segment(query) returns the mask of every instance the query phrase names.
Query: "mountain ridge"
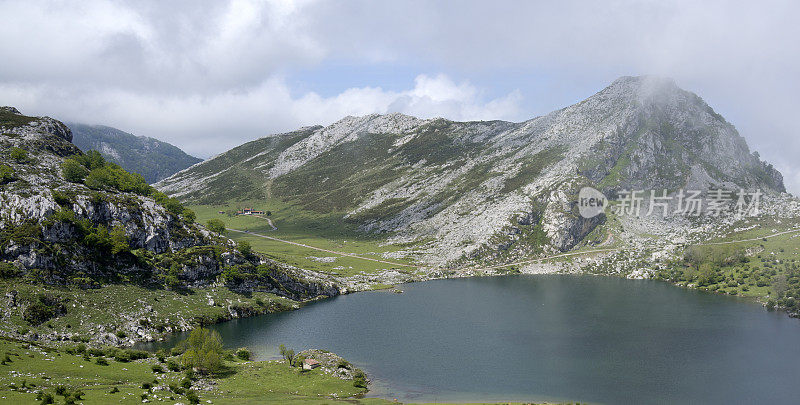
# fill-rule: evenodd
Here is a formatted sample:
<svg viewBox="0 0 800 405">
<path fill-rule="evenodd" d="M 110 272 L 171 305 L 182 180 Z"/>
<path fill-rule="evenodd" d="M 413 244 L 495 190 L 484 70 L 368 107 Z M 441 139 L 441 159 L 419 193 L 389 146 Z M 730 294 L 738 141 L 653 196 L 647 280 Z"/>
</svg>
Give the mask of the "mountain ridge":
<svg viewBox="0 0 800 405">
<path fill-rule="evenodd" d="M 609 192 L 622 189 L 757 188 L 776 194 L 786 191 L 780 173 L 751 153 L 743 137 L 696 94 L 680 89 L 670 78 L 625 76 L 581 102 L 523 122 L 489 121 L 457 122 L 440 118 L 422 119 L 397 113 L 344 118 L 326 127 L 312 127 L 251 141 L 155 184 L 156 188 L 190 203 L 214 203 L 222 201 L 275 198 L 313 212 L 332 213 L 370 233 L 386 234 L 388 243 L 418 243 L 417 258 L 438 265 L 489 256 L 493 261 L 545 252 L 565 251 L 574 247 L 605 220 L 582 218 L 574 212 L 577 191 L 587 185 Z"/>
<path fill-rule="evenodd" d="M 166 142 L 150 137 L 133 135 L 113 127 L 102 125 L 92 125 L 70 122 L 64 123 L 72 130 L 73 136 L 72 142 L 83 151 L 98 150 L 103 156 L 127 170 L 141 174 L 149 184 L 156 182 L 202 161 L 203 160 L 187 154 L 179 148 Z"/>
</svg>

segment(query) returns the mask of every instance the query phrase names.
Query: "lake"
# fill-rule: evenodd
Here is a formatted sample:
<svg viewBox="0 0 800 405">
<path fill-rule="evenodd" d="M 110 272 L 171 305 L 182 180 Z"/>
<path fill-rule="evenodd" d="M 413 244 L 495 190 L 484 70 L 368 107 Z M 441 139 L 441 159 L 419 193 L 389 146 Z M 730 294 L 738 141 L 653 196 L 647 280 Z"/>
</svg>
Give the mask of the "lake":
<svg viewBox="0 0 800 405">
<path fill-rule="evenodd" d="M 358 293 L 315 302 L 299 310 L 236 320 L 213 326 L 231 348 L 247 346 L 261 359 L 276 357 L 279 343 L 297 351 L 309 348 L 329 349 L 365 370 L 374 381 L 369 395 L 405 401 L 578 401 L 596 403 L 700 403 L 796 403 L 800 398 L 800 321 L 741 299 L 679 288 L 663 282 L 584 276 L 550 275 L 522 275 L 442 280 L 402 285 L 403 295 L 384 291 Z"/>
</svg>

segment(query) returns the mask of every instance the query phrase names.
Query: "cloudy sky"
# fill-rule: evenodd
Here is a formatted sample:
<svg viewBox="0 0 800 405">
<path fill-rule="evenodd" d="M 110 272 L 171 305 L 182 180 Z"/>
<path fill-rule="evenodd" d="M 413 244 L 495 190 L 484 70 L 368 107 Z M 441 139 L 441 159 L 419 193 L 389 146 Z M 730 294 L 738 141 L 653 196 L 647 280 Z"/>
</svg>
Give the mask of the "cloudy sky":
<svg viewBox="0 0 800 405">
<path fill-rule="evenodd" d="M 64 120 L 110 125 L 132 133 L 169 141 L 194 155 L 205 158 L 252 139 L 306 125 L 331 123 L 347 115 L 399 112 L 425 117 L 438 116 L 459 120 L 476 119 L 524 120 L 585 99 L 621 75 L 655 74 L 673 77 L 681 87 L 698 93 L 738 128 L 752 147 L 783 172 L 790 191 L 800 195 L 800 120 L 798 114 L 800 87 L 800 2 L 792 1 L 502 1 L 229 1 L 134 1 L 0 1 L 0 105 L 13 105 L 29 115 L 48 115 Z"/>
</svg>

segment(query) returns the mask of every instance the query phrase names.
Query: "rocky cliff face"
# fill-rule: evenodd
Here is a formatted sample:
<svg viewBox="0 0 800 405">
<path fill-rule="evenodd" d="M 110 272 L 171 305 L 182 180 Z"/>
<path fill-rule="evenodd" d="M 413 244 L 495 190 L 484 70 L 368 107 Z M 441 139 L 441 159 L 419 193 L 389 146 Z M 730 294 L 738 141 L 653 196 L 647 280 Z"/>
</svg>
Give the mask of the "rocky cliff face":
<svg viewBox="0 0 800 405">
<path fill-rule="evenodd" d="M 310 211 L 339 214 L 343 221 L 357 224 L 364 232 L 383 233 L 390 242 L 417 244 L 414 253 L 421 259 L 435 265 L 456 264 L 463 260 L 488 259 L 501 262 L 534 253 L 567 251 L 583 240 L 604 218 L 583 219 L 574 207 L 579 189 L 589 185 L 610 192 L 623 189 L 734 188 L 759 188 L 770 194 L 784 191 L 781 174 L 752 154 L 735 129 L 696 95 L 678 88 L 671 80 L 652 77 L 623 77 L 588 99 L 555 112 L 520 123 L 501 122 L 455 122 L 442 119 L 420 119 L 399 114 L 348 117 L 328 127 L 310 127 L 249 142 L 155 184 L 161 191 L 186 201 L 209 203 L 242 199 L 277 198 Z"/>
<path fill-rule="evenodd" d="M 66 158 L 83 153 L 71 143 L 72 133 L 64 124 L 47 117 L 26 117 L 10 106 L 0 109 L 0 171 L 3 179 L 0 188 L 0 259 L 13 265 L 18 273 L 45 283 L 65 284 L 69 283 L 92 287 L 106 282 L 131 281 L 149 284 L 165 284 L 173 288 L 225 282 L 224 272 L 235 266 L 267 266 L 273 277 L 266 279 L 257 279 L 258 288 L 296 299 L 338 294 L 338 288 L 328 281 L 256 256 L 240 254 L 232 241 L 210 233 L 193 222 L 192 213 L 153 193 L 127 192 L 86 182 L 67 181 L 62 169 Z"/>
</svg>

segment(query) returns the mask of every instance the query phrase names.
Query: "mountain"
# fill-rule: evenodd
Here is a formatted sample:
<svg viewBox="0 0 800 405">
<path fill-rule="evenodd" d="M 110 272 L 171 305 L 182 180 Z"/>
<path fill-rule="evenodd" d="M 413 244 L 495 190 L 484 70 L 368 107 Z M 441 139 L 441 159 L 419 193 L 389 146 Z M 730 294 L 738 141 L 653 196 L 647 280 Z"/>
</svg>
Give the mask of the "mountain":
<svg viewBox="0 0 800 405">
<path fill-rule="evenodd" d="M 112 127 L 97 125 L 89 125 L 77 123 L 65 123 L 71 129 L 73 136 L 72 143 L 83 151 L 97 150 L 107 159 L 119 165 L 127 171 L 142 174 L 148 183 L 154 183 L 203 160 L 189 155 L 174 145 L 152 138 L 133 135 Z"/>
<path fill-rule="evenodd" d="M 24 116 L 12 107 L 0 107 L 0 262 L 3 278 L 25 277 L 31 281 L 57 285 L 77 285 L 93 289 L 109 283 L 135 283 L 153 288 L 179 289 L 223 282 L 231 288 L 267 291 L 295 298 L 338 294 L 336 288 L 297 270 L 260 257 L 246 249 L 238 249 L 232 241 L 208 231 L 194 222 L 194 213 L 146 184 L 141 177 L 133 175 L 94 152 L 83 154 L 72 142 L 72 132 L 64 124 L 51 118 Z"/>
<path fill-rule="evenodd" d="M 467 261 L 505 262 L 547 252 L 564 252 L 577 246 L 607 220 L 605 215 L 585 219 L 575 211 L 578 190 L 589 185 L 611 195 L 623 189 L 663 190 L 725 188 L 758 188 L 775 195 L 785 191 L 781 174 L 751 151 L 737 130 L 698 96 L 679 88 L 670 78 L 646 77 L 621 77 L 606 88 L 582 102 L 521 123 L 500 121 L 458 122 L 442 119 L 421 119 L 400 114 L 347 117 L 327 127 L 315 126 L 251 141 L 158 182 L 154 187 L 185 202 L 205 204 L 233 201 L 277 199 L 307 211 L 329 215 L 356 226 L 364 233 L 385 235 L 387 242 L 412 245 L 415 257 L 433 265 L 454 265 Z"/>
</svg>

